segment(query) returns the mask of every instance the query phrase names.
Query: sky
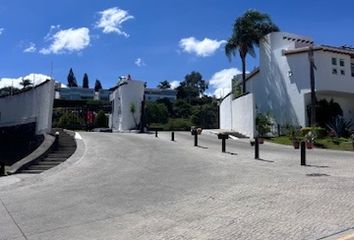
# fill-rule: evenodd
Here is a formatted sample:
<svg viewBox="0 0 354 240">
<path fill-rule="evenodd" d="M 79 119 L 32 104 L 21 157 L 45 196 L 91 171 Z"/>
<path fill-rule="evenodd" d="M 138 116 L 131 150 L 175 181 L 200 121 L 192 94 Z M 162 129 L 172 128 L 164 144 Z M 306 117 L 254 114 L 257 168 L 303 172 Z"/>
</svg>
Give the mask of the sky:
<svg viewBox="0 0 354 240">
<path fill-rule="evenodd" d="M 73 71 L 80 86 L 84 73 L 88 74 L 91 88 L 98 78 L 105 89 L 115 85 L 120 76 L 130 74 L 133 79 L 147 82 L 148 87 L 156 87 L 160 81 L 168 80 L 175 87 L 188 74 L 193 71 L 198 71 L 209 84 L 208 94 L 224 95 L 229 87 L 232 76 L 240 72 L 241 62 L 237 56 L 230 62 L 224 52 L 225 41 L 232 35 L 232 26 L 236 18 L 242 15 L 249 8 L 270 14 L 272 20 L 282 31 L 312 37 L 316 44 L 339 46 L 346 44 L 354 46 L 354 16 L 353 12 L 354 0 L 316 0 L 310 1 L 248 0 L 102 0 L 1 0 L 0 9 L 0 78 L 5 79 L 19 78 L 34 73 L 51 76 L 56 80 L 65 84 L 70 67 Z M 250 71 L 258 65 L 258 59 L 248 56 L 247 61 L 247 70 Z"/>
</svg>

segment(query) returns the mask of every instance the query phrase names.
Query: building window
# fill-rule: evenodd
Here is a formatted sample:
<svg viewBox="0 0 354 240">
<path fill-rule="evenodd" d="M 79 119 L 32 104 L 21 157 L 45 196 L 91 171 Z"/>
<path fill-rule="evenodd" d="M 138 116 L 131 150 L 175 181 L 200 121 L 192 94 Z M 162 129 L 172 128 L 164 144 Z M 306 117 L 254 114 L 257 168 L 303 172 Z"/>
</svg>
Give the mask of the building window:
<svg viewBox="0 0 354 240">
<path fill-rule="evenodd" d="M 337 65 L 337 59 L 336 58 L 332 58 L 332 65 Z"/>
<path fill-rule="evenodd" d="M 332 69 L 332 74 L 337 74 L 337 69 L 335 68 Z"/>
<path fill-rule="evenodd" d="M 345 70 L 343 69 L 340 70 L 341 75 L 345 75 Z"/>
<path fill-rule="evenodd" d="M 341 67 L 344 67 L 344 59 L 340 59 L 340 63 L 339 61 Z"/>
<path fill-rule="evenodd" d="M 351 70 L 351 74 L 353 78 L 354 76 L 354 65 L 352 65 Z"/>
</svg>

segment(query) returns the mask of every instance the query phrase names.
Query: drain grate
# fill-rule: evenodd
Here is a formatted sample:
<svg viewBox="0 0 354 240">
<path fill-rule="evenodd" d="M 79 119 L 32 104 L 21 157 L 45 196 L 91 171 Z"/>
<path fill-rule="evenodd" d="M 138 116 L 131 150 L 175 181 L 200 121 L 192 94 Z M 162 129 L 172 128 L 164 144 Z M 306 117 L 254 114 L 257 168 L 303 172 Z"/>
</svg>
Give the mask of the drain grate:
<svg viewBox="0 0 354 240">
<path fill-rule="evenodd" d="M 325 176 L 329 176 L 331 175 L 320 173 L 309 173 L 311 174 L 306 174 L 306 176 L 313 177 L 320 177 Z"/>
</svg>

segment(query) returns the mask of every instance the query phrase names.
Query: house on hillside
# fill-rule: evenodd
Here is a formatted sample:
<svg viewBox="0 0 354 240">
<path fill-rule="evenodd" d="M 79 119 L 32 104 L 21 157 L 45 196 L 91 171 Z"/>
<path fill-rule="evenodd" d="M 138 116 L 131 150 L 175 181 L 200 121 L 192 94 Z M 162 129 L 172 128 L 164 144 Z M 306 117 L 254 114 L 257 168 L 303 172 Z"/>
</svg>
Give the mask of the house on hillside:
<svg viewBox="0 0 354 240">
<path fill-rule="evenodd" d="M 270 112 L 277 124 L 283 125 L 288 124 L 308 126 L 310 117 L 308 109 L 311 100 L 310 95 L 310 65 L 309 52 L 313 49 L 314 62 L 315 88 L 317 100 L 325 99 L 330 100 L 332 99 L 340 105 L 343 111 L 343 117 L 348 120 L 354 120 L 354 49 L 347 47 L 335 47 L 324 45 L 315 45 L 311 38 L 283 32 L 276 32 L 266 35 L 260 42 L 259 67 L 247 75 L 246 88 L 246 92 L 253 93 L 256 107 L 258 112 Z"/>
</svg>

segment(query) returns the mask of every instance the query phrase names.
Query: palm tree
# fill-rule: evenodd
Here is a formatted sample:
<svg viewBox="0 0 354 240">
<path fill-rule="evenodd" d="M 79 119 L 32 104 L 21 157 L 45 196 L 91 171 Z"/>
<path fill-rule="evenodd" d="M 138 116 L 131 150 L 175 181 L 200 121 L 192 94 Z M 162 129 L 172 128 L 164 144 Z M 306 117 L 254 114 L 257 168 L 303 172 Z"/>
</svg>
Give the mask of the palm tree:
<svg viewBox="0 0 354 240">
<path fill-rule="evenodd" d="M 171 88 L 171 84 L 166 80 L 162 81 L 161 81 L 157 87 L 157 88 L 162 89 L 170 89 Z"/>
<path fill-rule="evenodd" d="M 235 23 L 234 23 L 232 36 L 230 37 L 225 46 L 225 53 L 229 60 L 236 55 L 237 50 L 242 62 L 242 93 L 246 93 L 246 57 L 248 53 L 255 58 L 255 46 L 258 47 L 261 38 L 269 33 L 279 31 L 279 29 L 271 20 L 269 14 L 261 13 L 255 10 L 247 10 L 244 15 L 236 19 Z"/>
</svg>

